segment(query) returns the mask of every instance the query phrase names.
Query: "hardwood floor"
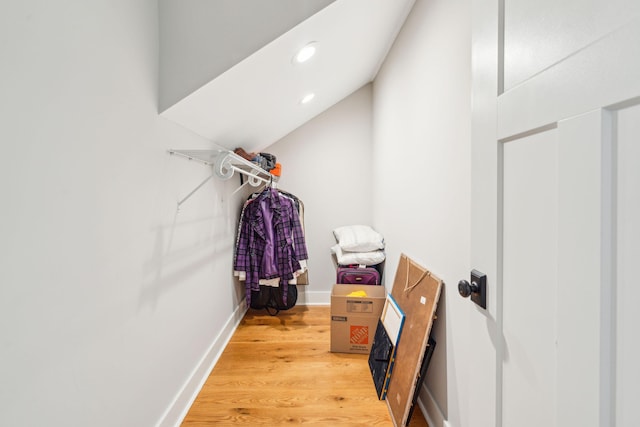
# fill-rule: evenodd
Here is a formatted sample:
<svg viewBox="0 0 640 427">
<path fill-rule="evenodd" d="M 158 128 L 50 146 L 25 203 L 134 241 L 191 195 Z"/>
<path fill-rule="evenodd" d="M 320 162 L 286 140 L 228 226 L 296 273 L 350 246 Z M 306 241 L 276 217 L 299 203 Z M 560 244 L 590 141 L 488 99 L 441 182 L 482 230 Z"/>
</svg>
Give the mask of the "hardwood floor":
<svg viewBox="0 0 640 427">
<path fill-rule="evenodd" d="M 304 424 L 329 427 L 336 426 L 393 426 L 385 401 L 378 401 L 369 369 L 367 355 L 330 353 L 330 310 L 328 306 L 297 306 L 272 318 L 263 310 L 249 310 L 233 336 L 184 420 L 182 426 L 268 425 L 273 426 Z M 416 407 L 410 427 L 428 427 L 420 410 Z"/>
</svg>

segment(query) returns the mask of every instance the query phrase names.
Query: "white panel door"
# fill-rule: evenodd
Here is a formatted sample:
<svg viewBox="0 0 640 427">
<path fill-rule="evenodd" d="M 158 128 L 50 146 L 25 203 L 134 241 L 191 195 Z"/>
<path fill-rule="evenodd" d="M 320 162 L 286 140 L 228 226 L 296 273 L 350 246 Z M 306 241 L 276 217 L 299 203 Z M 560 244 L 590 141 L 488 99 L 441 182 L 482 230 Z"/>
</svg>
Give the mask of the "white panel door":
<svg viewBox="0 0 640 427">
<path fill-rule="evenodd" d="M 640 426 L 640 417 L 632 406 L 640 390 L 640 373 L 637 362 L 640 352 L 634 332 L 640 318 L 634 304 L 640 294 L 632 283 L 632 267 L 640 258 L 640 68 L 640 2 L 633 0 L 598 1 L 502 0 L 473 0 L 472 233 L 470 266 L 488 275 L 488 307 L 471 310 L 470 323 L 474 357 L 470 367 L 469 418 L 471 426 L 537 427 L 592 426 Z"/>
<path fill-rule="evenodd" d="M 521 426 L 531 425 L 542 426 L 553 426 L 553 410 L 555 403 L 556 366 L 554 349 L 556 332 L 557 252 L 558 173 L 557 131 L 533 135 L 517 142 L 508 143 L 504 146 L 503 249 L 503 333 L 506 343 L 503 373 L 504 425 Z"/>
</svg>

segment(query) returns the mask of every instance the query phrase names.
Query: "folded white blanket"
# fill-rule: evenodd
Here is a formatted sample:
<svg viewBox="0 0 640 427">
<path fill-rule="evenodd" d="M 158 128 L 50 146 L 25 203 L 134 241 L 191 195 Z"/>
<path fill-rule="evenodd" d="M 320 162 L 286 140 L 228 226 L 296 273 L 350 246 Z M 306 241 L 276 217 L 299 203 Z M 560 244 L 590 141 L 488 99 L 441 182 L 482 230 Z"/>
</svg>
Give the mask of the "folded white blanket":
<svg viewBox="0 0 640 427">
<path fill-rule="evenodd" d="M 381 263 L 385 260 L 385 255 L 383 251 L 379 250 L 367 252 L 344 252 L 338 243 L 331 248 L 332 253 L 335 253 L 339 265 L 349 265 L 353 264 L 374 265 Z"/>
</svg>

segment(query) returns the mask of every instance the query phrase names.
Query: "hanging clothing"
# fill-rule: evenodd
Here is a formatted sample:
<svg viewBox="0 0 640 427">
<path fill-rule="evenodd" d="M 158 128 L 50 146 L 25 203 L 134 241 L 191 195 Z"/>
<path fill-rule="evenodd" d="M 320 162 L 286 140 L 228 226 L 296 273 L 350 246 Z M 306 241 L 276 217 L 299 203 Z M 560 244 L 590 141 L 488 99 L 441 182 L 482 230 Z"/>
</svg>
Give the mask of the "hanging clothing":
<svg viewBox="0 0 640 427">
<path fill-rule="evenodd" d="M 234 274 L 245 279 L 246 295 L 247 303 L 250 304 L 251 290 L 259 290 L 260 281 L 266 281 L 266 284 L 274 285 L 276 281 L 283 287 L 283 293 L 286 299 L 286 291 L 289 281 L 306 268 L 306 261 L 308 257 L 304 235 L 298 212 L 291 197 L 283 196 L 276 190 L 272 188 L 267 188 L 245 204 L 242 213 L 234 258 Z"/>
</svg>

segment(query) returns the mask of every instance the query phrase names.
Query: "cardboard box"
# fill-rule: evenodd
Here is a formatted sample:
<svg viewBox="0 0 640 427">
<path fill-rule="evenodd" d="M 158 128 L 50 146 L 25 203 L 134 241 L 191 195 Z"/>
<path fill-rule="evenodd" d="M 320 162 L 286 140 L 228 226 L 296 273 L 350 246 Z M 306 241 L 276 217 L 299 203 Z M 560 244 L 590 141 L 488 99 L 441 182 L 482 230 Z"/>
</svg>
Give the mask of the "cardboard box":
<svg viewBox="0 0 640 427">
<path fill-rule="evenodd" d="M 335 284 L 332 290 L 331 297 L 331 352 L 369 354 L 377 326 L 386 298 L 387 293 L 384 286 L 366 285 L 357 285 Z M 352 297 L 346 296 L 355 291 L 366 291 L 367 297 Z"/>
</svg>

